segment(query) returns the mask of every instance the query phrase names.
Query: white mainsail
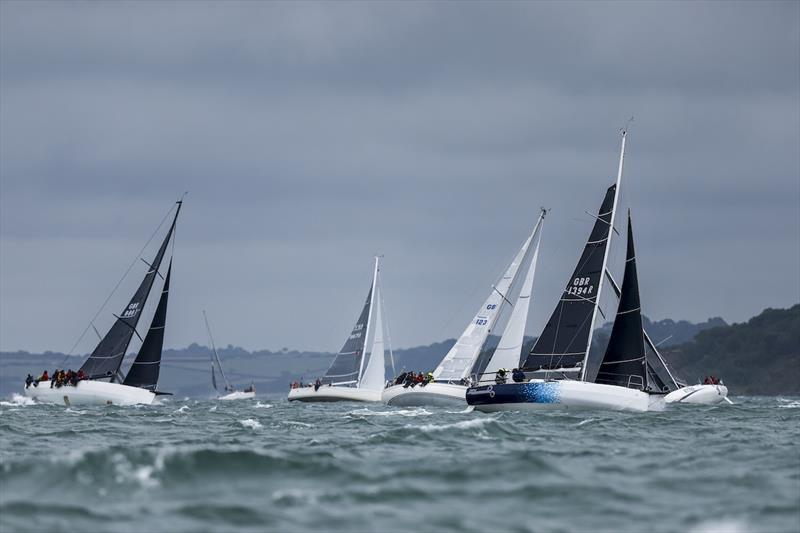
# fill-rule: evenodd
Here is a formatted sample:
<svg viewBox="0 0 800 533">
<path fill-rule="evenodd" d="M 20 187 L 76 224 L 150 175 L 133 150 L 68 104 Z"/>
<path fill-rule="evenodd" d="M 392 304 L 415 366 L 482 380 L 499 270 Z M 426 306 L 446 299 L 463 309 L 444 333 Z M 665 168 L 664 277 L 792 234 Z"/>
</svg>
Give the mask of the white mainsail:
<svg viewBox="0 0 800 533">
<path fill-rule="evenodd" d="M 367 365 L 361 377 L 358 387 L 364 389 L 377 390 L 379 391 L 383 389 L 385 381 L 385 363 L 383 329 L 383 322 L 380 302 L 381 294 L 376 277 L 376 282 L 373 288 L 374 301 L 379 303 L 373 307 L 375 313 L 372 321 L 373 327 L 373 340 Z"/>
<path fill-rule="evenodd" d="M 504 274 L 478 312 L 451 349 L 433 372 L 434 379 L 444 381 L 458 381 L 468 376 L 486 341 L 507 299 L 523 259 L 530 245 L 534 235 L 530 234 Z"/>
<path fill-rule="evenodd" d="M 485 370 L 486 374 L 493 374 L 502 368 L 508 370 L 519 367 L 521 352 L 530 304 L 530 300 L 541 240 L 541 227 L 546 213 L 543 209 L 534 231 L 536 241 L 522 287 L 515 303 L 510 317 L 503 334 L 493 355 Z"/>
</svg>

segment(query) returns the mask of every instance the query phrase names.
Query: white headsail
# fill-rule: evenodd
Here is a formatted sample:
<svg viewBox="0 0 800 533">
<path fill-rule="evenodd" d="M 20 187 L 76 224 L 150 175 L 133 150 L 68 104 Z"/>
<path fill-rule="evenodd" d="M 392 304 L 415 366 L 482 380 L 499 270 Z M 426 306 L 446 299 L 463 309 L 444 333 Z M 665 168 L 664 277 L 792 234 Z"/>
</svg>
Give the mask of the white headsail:
<svg viewBox="0 0 800 533">
<path fill-rule="evenodd" d="M 372 329 L 372 343 L 368 362 L 359 382 L 358 387 L 363 389 L 382 390 L 385 382 L 385 357 L 383 327 L 382 310 L 381 299 L 382 295 L 380 289 L 376 270 L 375 282 L 373 286 L 373 301 L 379 304 L 373 306 L 374 312 L 374 316 L 371 321 Z"/>
<path fill-rule="evenodd" d="M 539 246 L 541 242 L 541 229 L 546 212 L 543 208 L 534 231 L 535 245 L 532 249 L 532 254 L 522 287 L 513 308 L 511 315 L 497 347 L 491 359 L 486 368 L 485 373 L 495 373 L 501 368 L 509 370 L 518 367 L 520 363 L 521 352 L 530 304 L 533 283 L 538 257 Z"/>
<path fill-rule="evenodd" d="M 508 302 L 508 296 L 516 278 L 520 266 L 533 238 L 533 233 L 530 234 L 493 290 L 476 315 L 433 373 L 436 380 L 449 381 L 458 381 L 468 376 L 484 345 L 489 334 L 492 330 L 504 304 Z"/>
</svg>

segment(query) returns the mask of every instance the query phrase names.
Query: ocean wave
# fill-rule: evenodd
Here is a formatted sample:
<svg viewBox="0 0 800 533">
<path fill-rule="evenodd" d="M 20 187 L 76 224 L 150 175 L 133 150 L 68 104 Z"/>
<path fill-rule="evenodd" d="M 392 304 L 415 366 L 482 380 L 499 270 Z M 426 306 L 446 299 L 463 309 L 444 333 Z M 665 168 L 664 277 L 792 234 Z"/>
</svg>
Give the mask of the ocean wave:
<svg viewBox="0 0 800 533">
<path fill-rule="evenodd" d="M 367 408 L 358 409 L 351 411 L 345 413 L 345 416 L 356 416 L 360 417 L 365 416 L 377 416 L 381 417 L 398 416 L 408 417 L 427 416 L 434 414 L 421 407 L 407 410 L 406 409 L 383 411 L 374 411 Z"/>
<path fill-rule="evenodd" d="M 0 401 L 0 406 L 7 406 L 12 407 L 37 405 L 33 399 L 23 395 L 17 393 L 13 393 L 9 401 Z"/>
<path fill-rule="evenodd" d="M 753 530 L 744 520 L 728 519 L 720 519 L 718 520 L 710 520 L 702 522 L 693 527 L 689 531 L 689 533 L 746 533 Z"/>
<path fill-rule="evenodd" d="M 244 427 L 254 429 L 259 429 L 263 427 L 261 423 L 258 421 L 254 419 L 250 418 L 242 420 L 239 420 L 239 423 Z"/>
<path fill-rule="evenodd" d="M 409 425 L 404 426 L 407 429 L 417 429 L 424 432 L 435 432 L 446 431 L 450 429 L 457 429 L 461 430 L 466 429 L 482 429 L 487 426 L 495 424 L 495 420 L 492 418 L 476 418 L 474 419 L 466 420 L 448 424 L 443 424 L 439 425 L 435 424 L 426 424 L 417 426 Z"/>
</svg>

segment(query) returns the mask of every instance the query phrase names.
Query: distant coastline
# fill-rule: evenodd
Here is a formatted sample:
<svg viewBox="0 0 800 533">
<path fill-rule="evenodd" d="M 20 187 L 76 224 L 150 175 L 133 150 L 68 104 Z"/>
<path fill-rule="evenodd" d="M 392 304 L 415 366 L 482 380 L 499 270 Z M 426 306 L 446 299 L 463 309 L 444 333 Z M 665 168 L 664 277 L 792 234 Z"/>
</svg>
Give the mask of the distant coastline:
<svg viewBox="0 0 800 533">
<path fill-rule="evenodd" d="M 690 383 L 710 373 L 720 377 L 728 384 L 732 395 L 800 395 L 800 303 L 786 309 L 767 309 L 746 322 L 728 325 L 721 318 L 713 318 L 701 323 L 667 320 L 652 322 L 645 318 L 645 328 L 657 343 L 663 340 L 660 349 L 675 372 Z M 325 371 L 334 355 L 330 352 L 313 352 L 284 349 L 279 351 L 262 350 L 253 352 L 230 345 L 218 350 L 232 381 L 244 384 L 254 380 L 259 391 L 274 393 L 286 391 L 291 381 L 313 379 Z M 210 380 L 210 348 L 193 343 L 186 348 L 164 350 L 161 381 L 164 389 L 183 396 L 204 397 L 213 395 Z M 65 360 L 65 354 L 56 352 L 34 353 L 18 351 L 0 353 L 0 396 L 5 397 L 19 391 L 26 374 L 54 368 Z M 425 370 L 433 368 L 454 343 L 454 338 L 428 345 L 394 350 L 395 369 Z M 85 356 L 70 356 L 63 365 L 77 367 Z M 497 338 L 491 338 L 482 357 L 488 358 L 496 346 Z M 606 341 L 608 326 L 602 326 L 596 340 L 600 345 Z M 527 338 L 523 351 L 529 350 L 535 338 Z"/>
</svg>

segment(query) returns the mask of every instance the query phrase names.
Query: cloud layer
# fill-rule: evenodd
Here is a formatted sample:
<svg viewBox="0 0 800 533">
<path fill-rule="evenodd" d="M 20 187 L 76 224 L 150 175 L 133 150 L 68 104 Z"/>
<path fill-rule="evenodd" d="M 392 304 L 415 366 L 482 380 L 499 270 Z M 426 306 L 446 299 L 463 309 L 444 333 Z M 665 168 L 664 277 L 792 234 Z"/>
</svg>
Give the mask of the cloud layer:
<svg viewBox="0 0 800 533">
<path fill-rule="evenodd" d="M 800 299 L 800 38 L 797 2 L 677 3 L 274 3 L 270 2 L 32 3 L 2 2 L 0 16 L 0 349 L 68 349 L 175 198 L 190 190 L 179 227 L 167 343 L 175 347 L 204 338 L 200 309 L 208 309 L 220 341 L 251 347 L 337 350 L 352 325 L 367 290 L 373 253 L 384 253 L 385 294 L 394 344 L 403 347 L 458 335 L 534 222 L 540 205 L 552 208 L 545 231 L 528 332 L 538 334 L 573 267 L 591 225 L 591 218 L 616 170 L 619 127 L 633 114 L 622 203 L 633 208 L 645 311 L 649 316 L 700 320 L 715 314 L 739 322 L 767 306 L 787 306 Z M 100 326 L 124 305 L 126 285 L 112 302 Z"/>
</svg>

